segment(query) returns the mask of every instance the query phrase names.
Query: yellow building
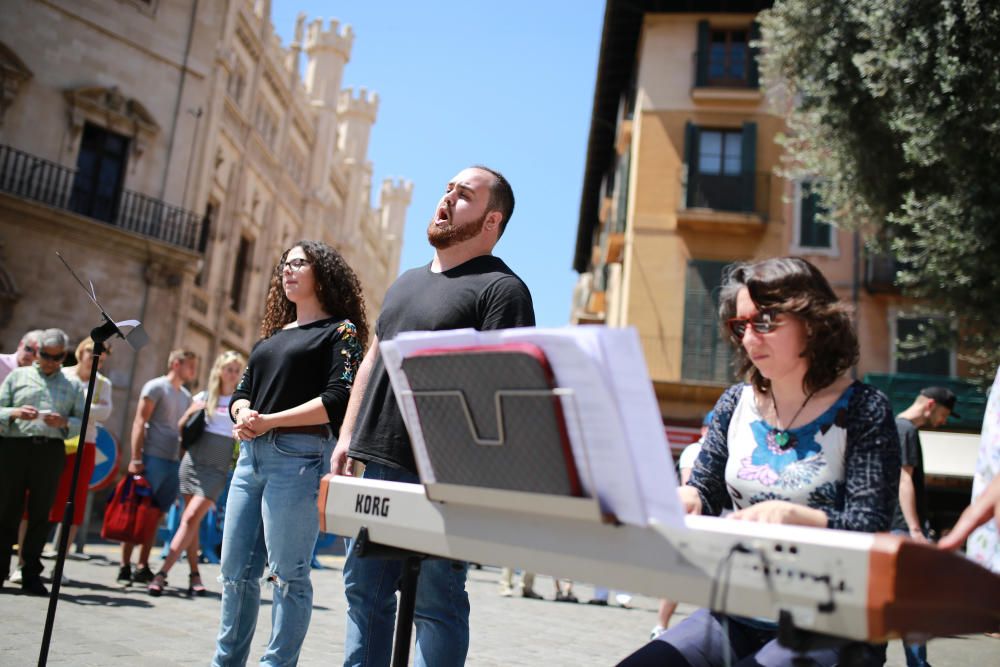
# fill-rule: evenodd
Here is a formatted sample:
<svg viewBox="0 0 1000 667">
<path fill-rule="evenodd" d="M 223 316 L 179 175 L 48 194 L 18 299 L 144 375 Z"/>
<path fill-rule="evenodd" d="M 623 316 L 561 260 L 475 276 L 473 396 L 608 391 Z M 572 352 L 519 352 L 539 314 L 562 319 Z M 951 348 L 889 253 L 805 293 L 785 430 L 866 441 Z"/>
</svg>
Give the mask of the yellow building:
<svg viewBox="0 0 1000 667">
<path fill-rule="evenodd" d="M 760 84 L 753 44 L 758 37 L 755 16 L 772 3 L 764 1 L 695 2 L 662 0 L 634 1 L 607 0 L 574 259 L 579 278 L 574 296 L 573 322 L 637 327 L 667 429 L 675 449 L 694 438 L 699 424 L 725 387 L 733 382 L 729 346 L 717 323 L 718 290 L 724 266 L 733 262 L 791 254 L 803 256 L 818 265 L 844 300 L 854 304 L 862 354 L 855 374 L 872 378 L 888 389 L 898 408 L 926 384 L 962 385 L 954 377 L 960 369 L 954 351 L 942 350 L 910 360 L 897 357 L 897 341 L 918 327 L 911 307 L 893 286 L 893 263 L 864 254 L 862 238 L 818 222 L 808 178 L 790 180 L 779 176 L 783 151 L 774 139 L 786 126 Z M 965 426 L 978 427 L 982 405 L 980 395 L 976 405 L 962 411 Z"/>
</svg>

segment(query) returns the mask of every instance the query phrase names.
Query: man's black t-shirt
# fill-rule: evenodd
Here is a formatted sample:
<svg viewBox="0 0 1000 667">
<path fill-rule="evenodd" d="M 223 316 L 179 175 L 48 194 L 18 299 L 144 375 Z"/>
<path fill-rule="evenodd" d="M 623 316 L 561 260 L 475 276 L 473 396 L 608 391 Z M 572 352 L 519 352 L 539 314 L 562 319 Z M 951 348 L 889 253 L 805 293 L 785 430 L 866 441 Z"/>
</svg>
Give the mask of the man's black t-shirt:
<svg viewBox="0 0 1000 667">
<path fill-rule="evenodd" d="M 924 475 L 921 444 L 917 427 L 910 420 L 903 418 L 897 418 L 896 423 L 901 445 L 901 466 L 913 466 L 912 477 L 916 509 L 919 519 L 922 530 L 926 519 L 926 505 Z M 908 527 L 897 497 L 897 503 L 891 527 L 892 530 L 899 530 L 908 532 Z"/>
<path fill-rule="evenodd" d="M 387 292 L 375 330 L 379 341 L 389 341 L 402 332 L 474 328 L 478 330 L 491 330 L 534 325 L 535 321 L 532 300 L 528 288 L 500 258 L 484 254 L 442 273 L 432 273 L 429 264 L 408 271 L 399 277 Z M 375 362 L 352 436 L 349 454 L 352 458 L 380 463 L 417 473 L 410 441 L 380 354 Z"/>
</svg>

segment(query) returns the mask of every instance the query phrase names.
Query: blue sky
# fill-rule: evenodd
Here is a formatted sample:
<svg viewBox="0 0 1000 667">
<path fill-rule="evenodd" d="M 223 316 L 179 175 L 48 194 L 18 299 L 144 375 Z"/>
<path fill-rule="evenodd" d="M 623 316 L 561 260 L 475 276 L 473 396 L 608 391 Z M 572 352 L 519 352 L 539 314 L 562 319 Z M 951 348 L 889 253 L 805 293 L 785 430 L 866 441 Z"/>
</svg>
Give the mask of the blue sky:
<svg viewBox="0 0 1000 667">
<path fill-rule="evenodd" d="M 401 262 L 402 270 L 427 262 L 433 256 L 424 232 L 447 181 L 464 166 L 479 162 L 503 171 L 515 190 L 515 214 L 495 251 L 524 279 L 532 292 L 539 326 L 558 326 L 568 323 L 575 272 L 571 269 L 604 8 L 602 0 L 341 0 L 273 0 L 271 17 L 286 47 L 292 40 L 296 14 L 306 12 L 308 21 L 333 18 L 352 25 L 356 37 L 342 85 L 378 91 L 381 103 L 368 148 L 377 187 L 384 177 L 405 177 L 414 183 L 413 199 L 408 212 Z"/>
</svg>

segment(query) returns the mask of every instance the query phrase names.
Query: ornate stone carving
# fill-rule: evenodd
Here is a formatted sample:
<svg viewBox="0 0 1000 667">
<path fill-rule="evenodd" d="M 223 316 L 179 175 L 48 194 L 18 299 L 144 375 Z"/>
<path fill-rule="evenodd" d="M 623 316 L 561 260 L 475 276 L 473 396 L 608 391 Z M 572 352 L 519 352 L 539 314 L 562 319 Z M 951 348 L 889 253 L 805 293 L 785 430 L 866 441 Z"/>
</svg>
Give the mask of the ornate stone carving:
<svg viewBox="0 0 1000 667">
<path fill-rule="evenodd" d="M 23 295 L 17 287 L 13 276 L 7 268 L 6 262 L 4 256 L 5 244 L 0 242 L 0 329 L 3 329 L 11 323 L 14 307 Z"/>
<path fill-rule="evenodd" d="M 2 127 L 5 114 L 19 93 L 21 85 L 32 77 L 32 73 L 14 52 L 2 42 L 0 42 L 0 127 Z"/>
<path fill-rule="evenodd" d="M 88 120 L 120 134 L 130 137 L 132 150 L 136 158 L 140 157 L 161 128 L 147 109 L 137 100 L 124 96 L 117 87 L 81 87 L 63 92 L 68 105 L 69 121 L 71 132 L 74 142 L 81 132 L 84 124 Z"/>
</svg>

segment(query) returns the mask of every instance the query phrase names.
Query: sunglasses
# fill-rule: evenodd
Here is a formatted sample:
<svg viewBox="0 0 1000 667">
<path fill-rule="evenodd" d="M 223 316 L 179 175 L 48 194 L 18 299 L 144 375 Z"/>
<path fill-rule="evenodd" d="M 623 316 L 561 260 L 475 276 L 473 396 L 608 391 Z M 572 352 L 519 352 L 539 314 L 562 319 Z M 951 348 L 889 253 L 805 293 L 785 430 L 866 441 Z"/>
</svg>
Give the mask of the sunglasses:
<svg viewBox="0 0 1000 667">
<path fill-rule="evenodd" d="M 60 361 L 64 359 L 67 353 L 64 352 L 56 355 L 50 354 L 42 350 L 39 350 L 38 354 L 42 359 L 50 361 Z"/>
<path fill-rule="evenodd" d="M 777 327 L 781 326 L 783 322 L 776 321 L 776 313 L 770 312 L 762 312 L 751 318 L 732 318 L 727 321 L 727 326 L 731 335 L 738 341 L 742 340 L 746 331 L 748 324 L 756 334 L 767 334 L 773 332 Z"/>
<path fill-rule="evenodd" d="M 37 354 L 38 350 L 38 348 L 27 345 L 23 345 L 23 350 L 28 353 L 33 355 Z"/>
</svg>

